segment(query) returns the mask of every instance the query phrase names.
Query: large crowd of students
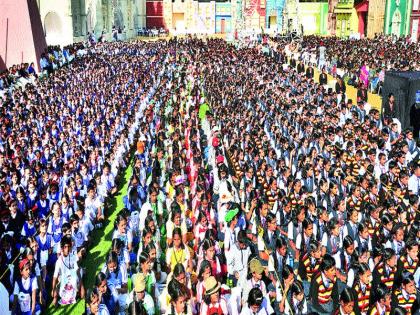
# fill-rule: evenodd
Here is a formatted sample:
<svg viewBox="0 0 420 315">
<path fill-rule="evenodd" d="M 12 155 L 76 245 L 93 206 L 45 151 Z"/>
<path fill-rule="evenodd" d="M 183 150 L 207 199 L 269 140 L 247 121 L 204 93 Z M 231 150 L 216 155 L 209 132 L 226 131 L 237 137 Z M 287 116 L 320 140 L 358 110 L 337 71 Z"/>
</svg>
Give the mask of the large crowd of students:
<svg viewBox="0 0 420 315">
<path fill-rule="evenodd" d="M 0 281 L 9 292 L 12 312 L 18 314 L 40 314 L 49 303 L 67 305 L 85 298 L 87 314 L 245 314 L 337 314 L 348 315 L 419 314 L 419 244 L 420 236 L 419 207 L 420 179 L 419 147 L 412 129 L 398 130 L 398 125 L 375 109 L 365 112 L 363 99 L 354 102 L 341 92 L 327 90 L 295 65 L 284 67 L 286 52 L 282 42 L 267 56 L 258 46 L 245 49 L 218 39 L 189 39 L 100 43 L 80 54 L 69 64 L 55 71 L 45 80 L 10 90 L 2 103 L 0 141 L 0 244 Z M 103 228 L 112 210 L 116 212 L 111 247 L 92 283 L 86 283 L 84 265 L 91 243 L 91 231 Z M 108 203 L 116 194 L 122 171 L 131 163 L 132 171 L 122 209 L 113 209 Z"/>
</svg>

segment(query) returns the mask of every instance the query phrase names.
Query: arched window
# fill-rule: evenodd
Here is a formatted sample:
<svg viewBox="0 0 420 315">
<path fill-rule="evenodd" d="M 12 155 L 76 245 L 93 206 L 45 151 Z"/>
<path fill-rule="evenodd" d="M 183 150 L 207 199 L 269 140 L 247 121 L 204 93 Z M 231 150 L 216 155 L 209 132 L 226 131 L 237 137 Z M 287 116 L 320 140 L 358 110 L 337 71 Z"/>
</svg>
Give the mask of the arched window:
<svg viewBox="0 0 420 315">
<path fill-rule="evenodd" d="M 49 11 L 46 15 L 44 19 L 44 28 L 46 39 L 49 44 L 56 44 L 60 43 L 60 39 L 62 35 L 62 22 L 60 17 L 58 13 L 53 11 Z"/>
</svg>

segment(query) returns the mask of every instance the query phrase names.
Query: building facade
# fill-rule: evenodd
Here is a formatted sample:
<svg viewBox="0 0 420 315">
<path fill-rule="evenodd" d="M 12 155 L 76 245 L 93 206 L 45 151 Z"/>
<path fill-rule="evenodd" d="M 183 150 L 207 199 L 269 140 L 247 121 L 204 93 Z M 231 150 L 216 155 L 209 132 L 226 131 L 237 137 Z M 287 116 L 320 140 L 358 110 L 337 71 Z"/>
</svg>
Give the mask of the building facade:
<svg viewBox="0 0 420 315">
<path fill-rule="evenodd" d="M 367 0 L 363 0 L 355 3 L 355 9 L 357 14 L 358 22 L 358 32 L 360 36 L 360 38 L 365 38 L 367 35 L 367 29 L 368 15 L 369 1 Z"/>
<path fill-rule="evenodd" d="M 368 38 L 372 38 L 377 34 L 383 34 L 384 32 L 384 28 L 385 6 L 385 0 L 369 0 L 368 9 L 367 35 Z"/>
<path fill-rule="evenodd" d="M 266 7 L 266 29 L 268 29 L 273 32 L 281 32 L 281 31 L 283 27 L 283 11 L 286 1 L 284 0 L 267 0 Z"/>
<path fill-rule="evenodd" d="M 15 0 L 13 1 L 0 1 L 0 44 L 0 71 L 2 71 L 12 66 L 17 64 L 34 62 L 36 69 L 40 71 L 39 63 L 40 57 L 47 47 L 40 17 L 38 10 L 37 4 L 35 0 Z"/>
<path fill-rule="evenodd" d="M 409 34 L 410 24 L 410 19 L 412 4 L 412 0 L 386 0 L 385 15 L 384 34 L 392 34 L 398 36 L 405 36 Z"/>
<path fill-rule="evenodd" d="M 336 7 L 335 6 L 334 12 L 336 16 L 336 31 L 335 35 L 339 37 L 348 37 L 351 35 L 358 33 L 358 19 L 356 10 L 354 7 L 354 0 L 339 0 Z"/>
<path fill-rule="evenodd" d="M 112 32 L 113 28 L 119 29 L 122 38 L 130 38 L 136 36 L 138 29 L 146 26 L 146 4 L 144 0 L 62 0 L 58 1 L 54 0 L 37 0 L 39 10 L 48 46 L 49 45 L 65 45 L 86 39 L 89 33 L 94 33 L 97 39 L 103 33 L 106 40 L 112 39 Z"/>
<path fill-rule="evenodd" d="M 414 42 L 418 42 L 420 39 L 420 0 L 413 0 L 413 2 L 410 20 L 410 33 L 411 41 Z"/>
<path fill-rule="evenodd" d="M 332 36 L 336 35 L 337 19 L 337 17 L 334 11 L 338 3 L 338 0 L 328 0 L 328 13 L 327 26 L 328 34 L 332 35 Z"/>
</svg>

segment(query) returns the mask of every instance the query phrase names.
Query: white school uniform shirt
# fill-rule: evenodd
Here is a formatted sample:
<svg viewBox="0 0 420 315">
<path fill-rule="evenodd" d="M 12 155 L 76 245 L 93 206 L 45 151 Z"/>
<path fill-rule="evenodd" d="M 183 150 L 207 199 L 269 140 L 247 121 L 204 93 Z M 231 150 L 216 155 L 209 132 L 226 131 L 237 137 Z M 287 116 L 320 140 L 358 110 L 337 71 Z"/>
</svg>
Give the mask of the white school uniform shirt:
<svg viewBox="0 0 420 315">
<path fill-rule="evenodd" d="M 284 314 L 296 314 L 297 312 L 298 303 L 292 297 L 292 299 L 291 303 L 285 303 L 285 305 Z M 303 314 L 307 314 L 308 312 L 308 308 L 306 299 L 304 296 L 303 307 L 301 313 Z M 293 311 L 291 309 L 292 307 Z M 293 305 L 290 304 L 292 303 Z"/>
<path fill-rule="evenodd" d="M 420 192 L 420 177 L 417 177 L 414 173 L 409 179 L 408 184 L 408 188 L 413 194 L 418 195 Z"/>
<path fill-rule="evenodd" d="M 230 250 L 230 254 L 226 257 L 229 275 L 234 275 L 236 271 L 240 274 L 239 281 L 243 281 L 240 283 L 244 283 L 246 280 L 248 268 L 248 264 L 249 258 L 251 254 L 249 247 L 243 250 L 239 249 L 238 245 L 236 243 Z"/>
<path fill-rule="evenodd" d="M 254 313 L 250 308 L 246 302 L 245 306 L 242 309 L 240 315 L 268 315 L 272 314 L 272 309 L 270 305 L 266 305 L 268 304 L 266 298 L 264 298 L 260 308 L 257 313 Z M 285 314 L 287 314 L 286 312 Z"/>
<path fill-rule="evenodd" d="M 60 276 L 67 274 L 72 271 L 77 271 L 79 267 L 77 262 L 78 260 L 78 256 L 71 253 L 66 257 L 64 257 L 61 253 L 55 265 L 54 276 L 56 278 L 62 277 Z"/>
<path fill-rule="evenodd" d="M 253 278 L 252 278 L 248 280 L 247 280 L 243 287 L 243 291 L 242 298 L 243 303 L 247 303 L 249 293 L 254 287 L 258 287 L 261 291 L 264 297 L 265 296 L 267 295 L 266 284 L 261 280 L 255 282 Z"/>
<path fill-rule="evenodd" d="M 22 285 L 25 290 L 28 290 L 31 284 L 31 276 L 30 276 L 26 279 L 21 278 Z M 13 294 L 19 297 L 20 289 L 18 284 L 16 280 L 14 284 L 14 289 Z M 37 290 L 38 288 L 37 280 L 34 276 L 32 279 L 32 291 Z M 31 296 L 29 297 L 30 301 L 29 305 L 32 305 L 32 292 L 28 294 Z"/>
</svg>

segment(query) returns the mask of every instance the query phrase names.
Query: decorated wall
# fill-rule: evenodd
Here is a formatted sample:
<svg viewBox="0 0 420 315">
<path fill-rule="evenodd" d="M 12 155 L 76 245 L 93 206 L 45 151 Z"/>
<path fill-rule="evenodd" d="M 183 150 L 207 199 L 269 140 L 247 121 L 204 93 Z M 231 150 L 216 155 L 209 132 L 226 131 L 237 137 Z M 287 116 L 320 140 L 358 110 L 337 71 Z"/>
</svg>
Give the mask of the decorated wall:
<svg viewBox="0 0 420 315">
<path fill-rule="evenodd" d="M 310 35 L 314 34 L 325 35 L 328 33 L 327 27 L 328 17 L 328 3 L 322 2 L 316 3 L 299 3 L 299 13 L 301 16 L 301 22 L 303 26 L 303 31 L 305 35 Z"/>
<path fill-rule="evenodd" d="M 112 40 L 112 30 L 113 26 L 121 29 L 121 38 L 130 38 L 136 36 L 138 29 L 146 26 L 146 0 L 41 0 L 37 0 L 38 6 L 47 44 L 52 45 L 66 45 L 75 42 L 85 40 L 88 34 L 93 32 L 98 39 L 103 32 L 105 39 Z"/>
<path fill-rule="evenodd" d="M 399 36 L 405 36 L 409 34 L 410 24 L 410 19 L 412 4 L 412 0 L 386 0 L 385 16 L 385 20 L 384 29 L 385 34 L 393 34 Z"/>
<path fill-rule="evenodd" d="M 372 38 L 377 34 L 383 34 L 384 32 L 384 24 L 385 8 L 385 4 L 386 0 L 369 0 L 368 13 L 367 38 Z"/>
<path fill-rule="evenodd" d="M 420 37 L 420 0 L 413 0 L 413 2 L 410 20 L 410 37 L 413 42 L 418 42 Z"/>
<path fill-rule="evenodd" d="M 339 37 L 348 37 L 351 35 L 358 33 L 358 19 L 356 10 L 354 6 L 354 0 L 339 0 L 337 5 L 334 10 L 336 18 L 336 30 L 335 35 Z"/>
<path fill-rule="evenodd" d="M 268 29 L 271 31 L 277 32 L 281 32 L 283 28 L 283 11 L 286 1 L 284 0 L 267 0 L 266 5 L 266 29 Z"/>
</svg>

